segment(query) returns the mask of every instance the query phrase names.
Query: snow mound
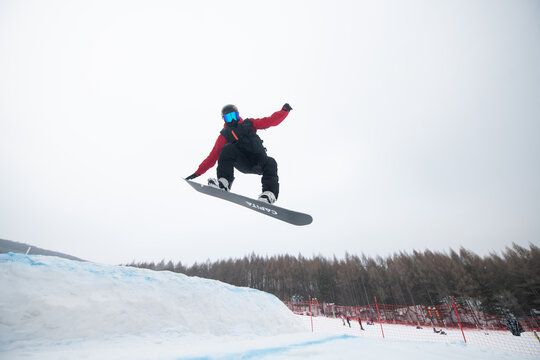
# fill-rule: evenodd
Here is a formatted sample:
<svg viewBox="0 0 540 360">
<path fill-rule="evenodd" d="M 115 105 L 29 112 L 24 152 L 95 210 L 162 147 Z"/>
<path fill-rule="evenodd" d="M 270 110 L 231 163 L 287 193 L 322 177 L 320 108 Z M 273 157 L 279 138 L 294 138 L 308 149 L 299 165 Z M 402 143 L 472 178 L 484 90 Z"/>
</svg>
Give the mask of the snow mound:
<svg viewBox="0 0 540 360">
<path fill-rule="evenodd" d="M 240 335 L 245 334 L 272 335 L 306 331 L 302 324 L 278 298 L 267 293 L 247 288 L 236 287 L 217 281 L 188 276 L 170 272 L 160 272 L 130 267 L 102 265 L 45 256 L 30 256 L 19 254 L 9 253 L 0 255 L 0 348 L 22 341 L 64 341 L 68 339 L 104 339 L 111 336 L 135 335 L 160 332 L 182 335 Z"/>
</svg>

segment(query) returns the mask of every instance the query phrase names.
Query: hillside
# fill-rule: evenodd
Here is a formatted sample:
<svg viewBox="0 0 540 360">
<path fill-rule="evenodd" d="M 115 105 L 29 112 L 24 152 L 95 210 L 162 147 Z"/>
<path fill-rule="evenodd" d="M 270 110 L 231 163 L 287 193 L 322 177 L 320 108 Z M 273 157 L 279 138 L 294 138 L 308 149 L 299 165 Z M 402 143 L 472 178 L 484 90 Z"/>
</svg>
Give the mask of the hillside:
<svg viewBox="0 0 540 360">
<path fill-rule="evenodd" d="M 28 252 L 29 255 L 40 255 L 55 256 L 67 259 L 73 260 L 84 261 L 81 259 L 73 256 L 58 252 L 44 249 L 30 245 L 25 243 L 21 243 L 8 240 L 0 239 L 0 253 L 10 253 L 8 252 L 25 254 Z"/>
</svg>

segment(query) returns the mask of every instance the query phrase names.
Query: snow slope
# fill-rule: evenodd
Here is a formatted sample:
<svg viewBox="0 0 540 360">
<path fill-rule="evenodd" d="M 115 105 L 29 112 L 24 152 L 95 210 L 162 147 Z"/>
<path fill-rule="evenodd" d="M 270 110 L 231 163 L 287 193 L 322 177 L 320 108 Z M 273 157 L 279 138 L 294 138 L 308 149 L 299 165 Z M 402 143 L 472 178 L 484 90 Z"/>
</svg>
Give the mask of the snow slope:
<svg viewBox="0 0 540 360">
<path fill-rule="evenodd" d="M 300 331 L 304 328 L 282 302 L 273 295 L 252 289 L 235 287 L 224 283 L 170 272 L 158 272 L 130 267 L 108 266 L 44 256 L 29 256 L 10 253 L 0 256 L 1 288 L 10 290 L 3 291 L 0 300 L 1 317 L 0 346 L 4 347 L 16 342 L 30 341 L 37 338 L 50 341 L 60 341 L 69 338 L 100 339 L 119 334 L 125 335 L 167 331 L 174 331 L 177 335 L 196 334 L 228 335 L 247 334 L 272 335 Z"/>
<path fill-rule="evenodd" d="M 29 256 L 11 253 L 0 255 L 0 359 L 72 359 L 76 358 L 103 359 L 256 359 L 336 359 L 360 356 L 365 359 L 418 359 L 424 357 L 431 359 L 506 359 L 510 354 L 489 349 L 456 343 L 444 344 L 430 342 L 390 341 L 357 337 L 330 331 L 312 334 L 304 318 L 294 315 L 275 296 L 252 289 L 236 287 L 215 281 L 168 272 L 156 272 L 137 268 L 103 265 L 44 256 Z"/>
</svg>

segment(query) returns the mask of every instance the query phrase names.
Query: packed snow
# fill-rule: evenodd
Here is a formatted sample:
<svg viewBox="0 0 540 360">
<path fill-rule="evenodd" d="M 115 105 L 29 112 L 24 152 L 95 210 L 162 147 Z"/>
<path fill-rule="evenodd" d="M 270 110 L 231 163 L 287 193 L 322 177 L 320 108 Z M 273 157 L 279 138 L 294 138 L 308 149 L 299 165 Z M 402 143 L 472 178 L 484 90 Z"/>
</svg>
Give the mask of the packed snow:
<svg viewBox="0 0 540 360">
<path fill-rule="evenodd" d="M 459 342 L 441 343 L 433 341 L 400 341 L 357 336 L 354 331 L 344 332 L 345 327 L 335 327 L 336 319 L 328 319 L 315 319 L 318 332 L 312 333 L 309 317 L 295 315 L 275 296 L 257 290 L 232 286 L 221 282 L 169 272 L 158 272 L 130 267 L 104 265 L 45 256 L 33 256 L 9 253 L 0 256 L 0 358 L 5 359 L 166 359 L 341 359 L 359 358 L 370 359 L 506 359 L 517 354 Z"/>
</svg>

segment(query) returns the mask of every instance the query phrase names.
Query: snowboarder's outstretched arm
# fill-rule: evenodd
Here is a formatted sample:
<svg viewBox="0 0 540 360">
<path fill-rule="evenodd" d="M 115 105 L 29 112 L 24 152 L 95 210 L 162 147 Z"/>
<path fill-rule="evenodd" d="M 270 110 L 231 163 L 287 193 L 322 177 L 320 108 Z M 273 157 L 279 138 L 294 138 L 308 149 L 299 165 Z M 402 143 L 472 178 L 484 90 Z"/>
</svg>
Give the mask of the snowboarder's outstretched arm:
<svg viewBox="0 0 540 360">
<path fill-rule="evenodd" d="M 205 160 L 204 159 L 198 168 L 193 175 L 197 177 L 203 174 L 207 171 L 214 166 L 218 159 L 222 148 L 228 141 L 221 135 L 219 135 L 210 153 Z"/>
<path fill-rule="evenodd" d="M 255 119 L 249 118 L 252 122 L 255 129 L 259 130 L 266 129 L 270 127 L 279 125 L 287 116 L 289 112 L 293 108 L 287 103 L 283 105 L 282 109 L 272 114 L 271 116 L 263 118 Z"/>
</svg>

